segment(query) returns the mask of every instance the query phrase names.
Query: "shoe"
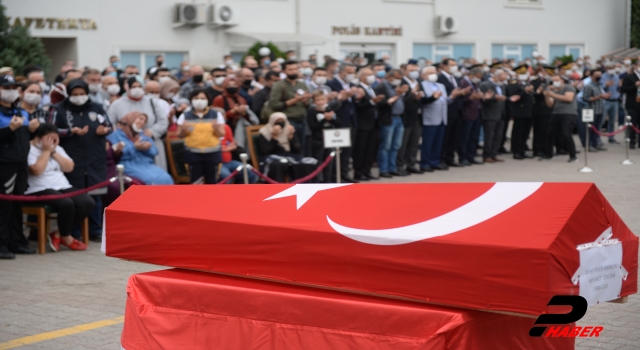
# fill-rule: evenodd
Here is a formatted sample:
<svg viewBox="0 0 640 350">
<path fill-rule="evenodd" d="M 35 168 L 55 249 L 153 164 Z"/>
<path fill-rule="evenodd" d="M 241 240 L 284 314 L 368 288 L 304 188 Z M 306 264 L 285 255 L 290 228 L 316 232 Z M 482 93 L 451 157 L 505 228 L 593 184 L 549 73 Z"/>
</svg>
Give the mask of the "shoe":
<svg viewBox="0 0 640 350">
<path fill-rule="evenodd" d="M 0 259 L 15 259 L 15 255 L 9 251 L 7 247 L 5 246 L 0 246 Z"/>
<path fill-rule="evenodd" d="M 380 177 L 383 178 L 392 178 L 393 176 L 388 172 L 382 172 L 381 174 L 380 172 Z"/>
<path fill-rule="evenodd" d="M 535 152 L 533 157 L 543 157 L 544 155 L 544 153 L 540 152 Z"/>
<path fill-rule="evenodd" d="M 349 177 L 342 177 L 341 180 L 342 183 L 358 183 L 359 181 Z"/>
<path fill-rule="evenodd" d="M 434 169 L 430 167 L 420 167 L 420 169 L 423 173 L 426 172 L 434 172 Z"/>
<path fill-rule="evenodd" d="M 607 151 L 607 147 L 606 149 L 603 145 L 599 145 L 595 147 L 598 151 Z"/>
<path fill-rule="evenodd" d="M 90 241 L 100 243 L 102 242 L 102 236 L 101 234 L 97 235 L 97 234 L 95 235 L 90 235 L 89 238 Z"/>
<path fill-rule="evenodd" d="M 402 169 L 398 169 L 397 171 L 391 171 L 390 174 L 394 176 L 399 176 L 401 177 L 408 176 L 411 174 L 406 171 Z"/>
<path fill-rule="evenodd" d="M 574 158 L 570 158 L 568 161 L 568 163 L 575 163 L 579 161 L 577 157 L 572 157 Z"/>
<path fill-rule="evenodd" d="M 440 164 L 436 166 L 431 167 L 433 168 L 431 169 L 445 171 L 449 169 L 444 165 Z"/>
<path fill-rule="evenodd" d="M 502 147 L 498 150 L 498 154 L 504 154 L 511 153 L 505 149 L 507 148 Z"/>
<path fill-rule="evenodd" d="M 460 163 L 452 162 L 446 162 L 446 165 L 449 167 L 462 167 L 465 165 L 458 164 Z"/>
<path fill-rule="evenodd" d="M 354 179 L 357 181 L 368 181 L 371 180 L 363 175 L 356 175 Z"/>
<path fill-rule="evenodd" d="M 8 249 L 14 254 L 24 254 L 22 255 L 36 254 L 36 250 L 27 246 L 18 246 Z"/>
<path fill-rule="evenodd" d="M 58 232 L 53 232 L 48 234 L 48 241 L 49 245 L 54 252 L 58 252 L 60 249 L 60 237 L 55 235 Z"/>
<path fill-rule="evenodd" d="M 578 149 L 576 149 L 576 154 L 580 154 L 582 152 Z M 568 154 L 568 153 L 569 152 L 565 153 Z"/>
<path fill-rule="evenodd" d="M 533 155 L 529 155 L 526 153 L 522 156 L 526 159 L 533 159 L 534 157 Z"/>
<path fill-rule="evenodd" d="M 468 161 L 470 162 L 470 163 L 474 165 L 482 165 L 485 163 L 476 160 L 474 159 Z"/>
<path fill-rule="evenodd" d="M 619 146 L 620 142 L 618 142 L 618 141 L 614 139 L 610 139 L 608 142 L 610 143 L 608 144 L 618 144 Z"/>
<path fill-rule="evenodd" d="M 422 174 L 425 172 L 420 169 L 421 168 L 413 167 L 407 167 L 406 171 L 409 173 L 418 174 Z"/>
<path fill-rule="evenodd" d="M 495 157 L 492 159 L 496 162 L 503 162 L 505 161 L 496 157 Z"/>
<path fill-rule="evenodd" d="M 462 166 L 471 166 L 472 164 L 472 163 L 465 159 L 464 161 L 463 159 L 463 161 L 459 163 Z"/>
<path fill-rule="evenodd" d="M 484 163 L 495 163 L 495 160 L 492 158 L 485 158 L 484 161 Z"/>
<path fill-rule="evenodd" d="M 543 156 L 539 158 L 539 161 L 546 161 L 554 159 L 552 158 L 554 157 Z"/>
<path fill-rule="evenodd" d="M 564 151 L 559 151 L 554 154 L 556 155 L 568 155 L 568 152 Z"/>
<path fill-rule="evenodd" d="M 365 177 L 366 177 L 371 180 L 379 180 L 380 178 L 381 177 L 377 177 L 370 173 L 366 174 L 365 173 Z"/>
<path fill-rule="evenodd" d="M 89 247 L 87 245 L 81 242 L 74 238 L 71 244 L 66 244 L 62 239 L 60 243 L 65 246 L 67 246 L 70 250 L 81 251 L 85 250 Z"/>
<path fill-rule="evenodd" d="M 515 155 L 514 154 L 513 159 L 519 160 L 523 160 L 526 158 L 522 155 Z"/>
<path fill-rule="evenodd" d="M 598 149 L 592 146 L 590 146 L 589 145 L 588 150 L 590 153 L 594 153 L 598 152 Z"/>
</svg>

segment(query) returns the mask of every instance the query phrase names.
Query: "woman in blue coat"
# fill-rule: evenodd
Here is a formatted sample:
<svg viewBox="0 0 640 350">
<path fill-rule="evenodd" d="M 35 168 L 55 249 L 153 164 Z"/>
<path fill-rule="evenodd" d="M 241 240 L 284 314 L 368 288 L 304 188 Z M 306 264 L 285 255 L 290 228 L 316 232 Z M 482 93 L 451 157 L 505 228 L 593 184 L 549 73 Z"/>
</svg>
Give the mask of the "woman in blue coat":
<svg viewBox="0 0 640 350">
<path fill-rule="evenodd" d="M 154 164 L 154 157 L 159 153 L 153 140 L 143 134 L 144 127 L 147 121 L 147 116 L 140 112 L 130 112 L 118 121 L 118 129 L 107 138 L 111 144 L 116 145 L 120 143 L 124 145 L 120 162 L 124 167 L 125 174 L 139 179 L 148 185 L 165 185 L 174 183 L 170 175 L 161 168 Z"/>
</svg>

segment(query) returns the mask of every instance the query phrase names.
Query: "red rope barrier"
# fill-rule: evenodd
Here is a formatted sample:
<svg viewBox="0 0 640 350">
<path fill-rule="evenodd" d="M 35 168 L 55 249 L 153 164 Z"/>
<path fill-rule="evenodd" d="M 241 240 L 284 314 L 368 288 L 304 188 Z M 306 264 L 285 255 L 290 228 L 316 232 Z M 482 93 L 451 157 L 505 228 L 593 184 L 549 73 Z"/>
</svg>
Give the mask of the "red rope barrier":
<svg viewBox="0 0 640 350">
<path fill-rule="evenodd" d="M 631 125 L 632 129 L 637 133 L 640 134 L 640 129 L 637 128 L 633 125 Z"/>
<path fill-rule="evenodd" d="M 235 177 L 239 172 L 238 170 L 234 170 L 231 174 L 222 180 L 217 183 L 218 184 L 224 184 L 226 183 Z"/>
<path fill-rule="evenodd" d="M 84 189 L 72 192 L 56 195 L 44 195 L 40 196 L 20 195 L 8 195 L 0 194 L 0 200 L 16 201 L 31 202 L 43 201 L 68 198 L 76 196 L 80 194 L 86 193 L 96 189 L 104 187 L 110 184 L 112 180 L 107 180 L 102 182 Z"/>
<path fill-rule="evenodd" d="M 317 167 L 315 171 L 308 175 L 304 177 L 297 180 L 291 182 L 292 184 L 296 184 L 303 183 L 312 179 L 316 176 L 332 161 L 334 157 L 333 155 L 329 155 L 321 165 Z"/>
<path fill-rule="evenodd" d="M 251 171 L 259 177 L 267 182 L 271 184 L 282 184 L 268 177 L 257 170 L 253 168 L 251 168 Z"/>
<path fill-rule="evenodd" d="M 591 125 L 591 129 L 599 135 L 601 136 L 610 137 L 614 136 L 624 131 L 627 127 L 626 125 L 616 131 L 609 133 L 602 132 L 599 130 L 593 125 Z"/>
</svg>

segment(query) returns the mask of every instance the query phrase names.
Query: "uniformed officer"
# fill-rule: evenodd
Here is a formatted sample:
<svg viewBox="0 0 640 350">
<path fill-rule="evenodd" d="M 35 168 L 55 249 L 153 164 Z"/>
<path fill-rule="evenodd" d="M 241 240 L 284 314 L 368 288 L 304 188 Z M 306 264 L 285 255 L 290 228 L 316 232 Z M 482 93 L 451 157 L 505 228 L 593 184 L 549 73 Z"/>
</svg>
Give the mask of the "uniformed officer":
<svg viewBox="0 0 640 350">
<path fill-rule="evenodd" d="M 533 96 L 533 87 L 529 83 L 530 76 L 527 65 L 522 65 L 515 68 L 514 71 L 517 75 L 517 79 L 511 80 L 506 89 L 508 115 L 514 119 L 511 137 L 511 149 L 514 159 L 521 160 L 527 158 L 532 158 L 532 156 L 526 154 L 526 142 L 531 128 L 533 108 L 534 101 Z"/>
</svg>

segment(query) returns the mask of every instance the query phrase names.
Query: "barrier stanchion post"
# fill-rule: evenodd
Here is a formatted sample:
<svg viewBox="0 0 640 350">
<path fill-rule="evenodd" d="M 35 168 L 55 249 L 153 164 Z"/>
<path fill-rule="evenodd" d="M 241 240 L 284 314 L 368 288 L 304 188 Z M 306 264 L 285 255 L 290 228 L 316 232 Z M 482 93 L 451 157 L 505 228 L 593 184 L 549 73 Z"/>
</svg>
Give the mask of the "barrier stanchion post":
<svg viewBox="0 0 640 350">
<path fill-rule="evenodd" d="M 119 184 L 120 190 L 120 194 L 123 194 L 125 190 L 124 185 L 124 165 L 120 164 L 118 164 L 117 166 L 116 164 L 117 177 Z"/>
<path fill-rule="evenodd" d="M 340 147 L 337 147 L 336 150 L 336 173 L 336 177 L 337 183 L 341 183 L 341 162 L 340 164 L 341 151 Z"/>
<path fill-rule="evenodd" d="M 244 184 L 248 184 L 248 171 L 247 167 L 248 155 L 245 153 L 241 153 L 239 156 L 242 162 L 243 166 L 243 172 Z"/>
<path fill-rule="evenodd" d="M 591 126 L 591 122 L 595 121 L 594 120 L 594 110 L 586 108 L 582 110 L 582 122 L 586 124 L 585 141 L 585 163 L 584 167 L 580 168 L 578 172 L 585 173 L 592 173 L 593 169 L 588 166 L 588 160 L 589 146 L 590 148 L 589 141 L 589 137 Z"/>
<path fill-rule="evenodd" d="M 626 159 L 620 164 L 625 165 L 633 165 L 634 163 L 629 158 L 630 138 L 631 134 L 629 133 L 634 132 L 631 127 L 631 116 L 626 116 L 625 119 L 625 125 L 627 129 L 625 135 L 625 143 Z"/>
</svg>

